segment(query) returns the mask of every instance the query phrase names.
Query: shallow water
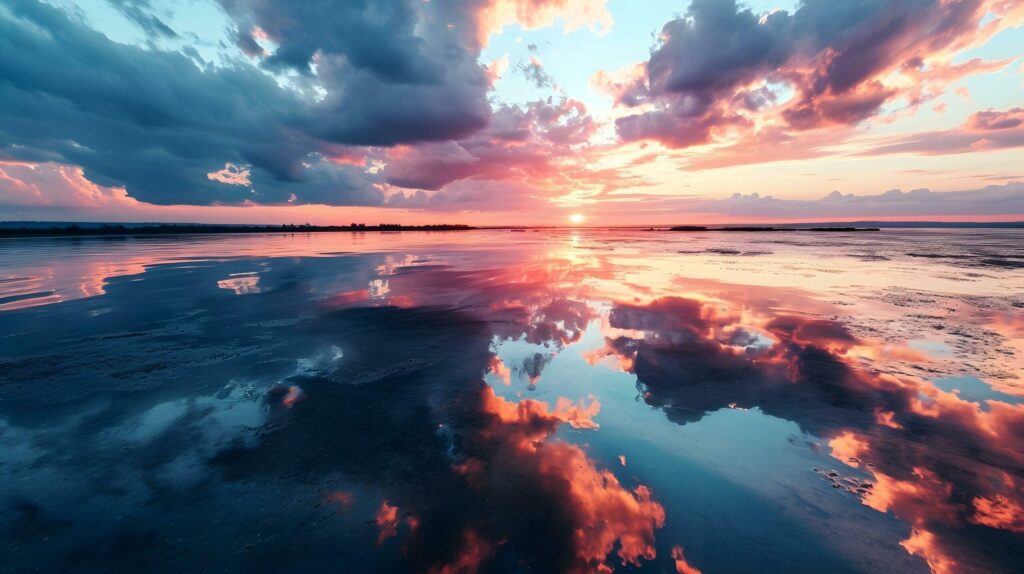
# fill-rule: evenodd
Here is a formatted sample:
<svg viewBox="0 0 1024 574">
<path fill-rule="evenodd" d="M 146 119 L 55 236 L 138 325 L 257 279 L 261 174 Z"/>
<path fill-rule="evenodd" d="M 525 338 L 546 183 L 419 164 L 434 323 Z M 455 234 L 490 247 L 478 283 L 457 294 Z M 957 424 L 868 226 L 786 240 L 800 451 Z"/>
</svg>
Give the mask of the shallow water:
<svg viewBox="0 0 1024 574">
<path fill-rule="evenodd" d="M 545 230 L 530 232 L 389 233 L 3 240 L 0 244 L 0 537 L 5 571 L 423 571 L 866 572 L 1024 572 L 1024 232 L 891 230 L 874 233 L 682 233 L 641 231 Z"/>
</svg>

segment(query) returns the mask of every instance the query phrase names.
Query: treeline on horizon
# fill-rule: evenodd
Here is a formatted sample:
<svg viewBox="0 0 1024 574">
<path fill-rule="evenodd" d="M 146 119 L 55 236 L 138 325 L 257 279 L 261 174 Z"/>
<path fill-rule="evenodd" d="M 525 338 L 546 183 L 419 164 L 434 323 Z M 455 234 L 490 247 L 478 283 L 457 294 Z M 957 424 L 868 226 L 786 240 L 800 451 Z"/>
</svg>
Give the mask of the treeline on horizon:
<svg viewBox="0 0 1024 574">
<path fill-rule="evenodd" d="M 308 224 L 261 225 L 199 224 L 157 224 L 129 225 L 117 224 L 83 225 L 74 224 L 48 226 L 0 227 L 0 237 L 50 236 L 141 235 L 184 234 L 266 233 L 350 232 L 425 231 L 456 231 L 477 229 L 471 226 L 459 224 L 406 225 L 385 223 L 374 225 L 355 223 L 345 226 L 316 226 Z"/>
</svg>

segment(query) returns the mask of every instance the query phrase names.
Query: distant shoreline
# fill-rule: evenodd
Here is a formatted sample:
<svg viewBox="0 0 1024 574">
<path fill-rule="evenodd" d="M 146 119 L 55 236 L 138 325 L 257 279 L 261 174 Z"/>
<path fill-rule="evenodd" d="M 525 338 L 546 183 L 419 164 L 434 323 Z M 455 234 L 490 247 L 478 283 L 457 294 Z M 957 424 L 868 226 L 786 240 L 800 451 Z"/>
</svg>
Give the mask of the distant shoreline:
<svg viewBox="0 0 1024 574">
<path fill-rule="evenodd" d="M 214 224 L 141 222 L 133 223 L 0 221 L 0 238 L 93 236 L 100 237 L 208 234 L 306 233 L 343 232 L 353 233 L 368 232 L 438 232 L 479 230 L 502 231 L 536 231 L 562 229 L 591 230 L 596 229 L 664 232 L 827 232 L 849 233 L 856 232 L 873 232 L 888 229 L 1024 229 L 1024 221 L 990 222 L 868 221 L 761 225 L 739 224 L 701 225 L 567 226 L 540 225 L 528 226 L 474 226 L 459 224 L 408 225 L 390 224 L 365 225 L 361 224 L 321 226 L 311 225 Z"/>
<path fill-rule="evenodd" d="M 334 226 L 286 225 L 151 224 L 76 224 L 43 226 L 38 224 L 33 227 L 0 227 L 0 237 L 52 237 L 75 236 L 112 236 L 212 234 L 277 233 L 364 232 L 446 231 L 464 231 L 478 229 L 472 226 L 457 224 L 445 224 L 412 226 L 395 224 Z"/>
</svg>

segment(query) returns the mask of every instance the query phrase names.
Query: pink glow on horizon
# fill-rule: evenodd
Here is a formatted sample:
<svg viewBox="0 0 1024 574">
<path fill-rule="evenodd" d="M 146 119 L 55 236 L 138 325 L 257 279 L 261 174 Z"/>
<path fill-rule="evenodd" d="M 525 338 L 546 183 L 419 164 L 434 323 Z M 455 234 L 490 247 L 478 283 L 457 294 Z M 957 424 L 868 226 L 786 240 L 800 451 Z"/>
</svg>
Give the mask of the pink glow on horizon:
<svg viewBox="0 0 1024 574">
<path fill-rule="evenodd" d="M 125 223 L 138 222 L 194 223 L 231 223 L 277 225 L 284 224 L 347 225 L 353 222 L 370 224 L 391 223 L 410 225 L 443 224 L 468 224 L 481 227 L 522 226 L 565 226 L 565 215 L 561 212 L 525 215 L 518 212 L 440 212 L 372 207 L 344 207 L 320 205 L 280 206 L 155 206 L 141 203 L 138 209 L 101 213 L 77 212 L 76 216 L 55 218 L 64 221 Z M 1024 221 L 1024 213 L 1004 215 L 906 216 L 819 217 L 815 218 L 753 217 L 728 216 L 716 214 L 663 213 L 658 215 L 631 217 L 627 214 L 615 216 L 588 215 L 587 224 L 575 226 L 582 229 L 629 226 L 707 225 L 766 224 L 869 221 L 946 222 L 1005 222 Z M 33 220 L 20 217 L 15 220 Z"/>
<path fill-rule="evenodd" d="M 478 226 L 532 225 L 539 226 L 564 226 L 571 216 L 577 214 L 585 220 L 577 227 L 593 227 L 663 225 L 771 224 L 858 221 L 870 220 L 881 221 L 990 222 L 1024 221 L 1024 213 L 964 215 L 879 215 L 799 217 L 756 217 L 697 211 L 684 197 L 637 194 L 628 197 L 608 195 L 581 203 L 561 205 L 553 200 L 563 193 L 571 193 L 571 179 L 548 190 L 549 198 L 533 197 L 528 204 L 518 194 L 528 194 L 533 187 L 496 189 L 492 193 L 514 194 L 504 205 L 495 205 L 493 209 L 436 209 L 430 206 L 386 207 L 303 205 L 153 205 L 130 197 L 124 189 L 97 185 L 86 179 L 81 168 L 62 164 L 17 162 L 0 162 L 0 197 L 9 207 L 2 217 L 7 220 L 53 220 L 68 221 L 210 223 L 344 225 L 354 222 L 370 224 L 393 223 L 409 225 L 451 223 L 463 223 Z M 549 180 L 558 179 L 561 169 L 541 163 L 519 174 Z M 225 167 L 225 178 L 239 180 L 248 176 L 248 172 L 236 166 Z M 413 148 L 401 147 L 388 152 L 392 158 L 401 161 L 410 153 L 421 153 Z M 486 161 L 495 163 L 480 168 L 497 174 L 506 159 L 498 157 Z M 599 173 L 612 187 L 621 175 Z M 491 185 L 494 181 L 476 183 L 467 181 L 467 188 Z M 661 207 L 645 207 L 654 201 L 671 202 Z M 998 118 L 1012 117 L 1019 112 L 1010 112 Z M 59 215 L 46 212 L 54 209 L 62 210 Z"/>
</svg>

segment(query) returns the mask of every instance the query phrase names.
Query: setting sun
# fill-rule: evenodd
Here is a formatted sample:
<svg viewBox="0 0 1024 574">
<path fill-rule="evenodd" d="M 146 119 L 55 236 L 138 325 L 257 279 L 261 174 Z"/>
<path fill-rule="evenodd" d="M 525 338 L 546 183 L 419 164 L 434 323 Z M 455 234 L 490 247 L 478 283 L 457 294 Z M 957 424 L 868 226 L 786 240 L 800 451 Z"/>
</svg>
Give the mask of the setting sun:
<svg viewBox="0 0 1024 574">
<path fill-rule="evenodd" d="M 586 219 L 584 215 L 577 213 L 575 213 L 568 216 L 570 223 L 575 224 L 579 224 L 583 223 Z"/>
</svg>

